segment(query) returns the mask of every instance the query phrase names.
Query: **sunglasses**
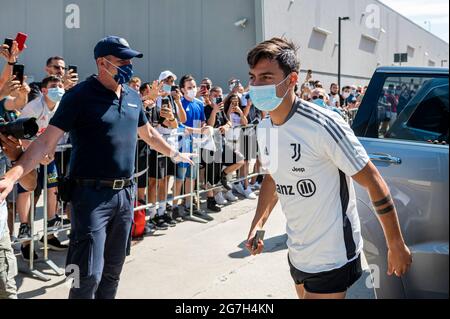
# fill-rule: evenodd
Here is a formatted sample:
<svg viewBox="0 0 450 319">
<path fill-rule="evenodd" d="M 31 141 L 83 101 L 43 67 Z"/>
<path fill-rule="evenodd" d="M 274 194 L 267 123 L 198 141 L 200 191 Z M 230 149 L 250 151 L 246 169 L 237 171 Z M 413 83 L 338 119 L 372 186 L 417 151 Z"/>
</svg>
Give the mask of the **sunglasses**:
<svg viewBox="0 0 450 319">
<path fill-rule="evenodd" d="M 324 97 L 325 96 L 313 96 L 312 98 L 313 100 L 322 99 L 323 101 Z"/>
</svg>

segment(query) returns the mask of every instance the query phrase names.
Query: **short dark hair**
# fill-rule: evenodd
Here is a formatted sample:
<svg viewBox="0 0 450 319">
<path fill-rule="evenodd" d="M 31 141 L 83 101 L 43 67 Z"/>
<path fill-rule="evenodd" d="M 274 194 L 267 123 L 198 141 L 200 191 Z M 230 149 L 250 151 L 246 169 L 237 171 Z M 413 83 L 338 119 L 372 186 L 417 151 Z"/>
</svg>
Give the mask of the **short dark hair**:
<svg viewBox="0 0 450 319">
<path fill-rule="evenodd" d="M 266 41 L 259 44 L 248 53 L 247 60 L 248 64 L 250 68 L 254 68 L 260 60 L 265 59 L 273 60 L 277 61 L 280 67 L 283 71 L 286 77 L 293 72 L 300 73 L 300 61 L 298 57 L 298 48 L 293 42 L 286 39 L 276 37 Z"/>
<path fill-rule="evenodd" d="M 218 86 L 215 86 L 211 88 L 210 93 L 216 92 L 217 93 L 221 91 L 223 91 L 223 90 L 222 88 Z"/>
<path fill-rule="evenodd" d="M 61 82 L 61 83 L 63 82 L 62 78 L 57 76 L 52 75 L 47 77 L 42 80 L 41 88 L 47 88 L 47 87 L 49 83 L 58 82 L 58 83 Z"/>
<path fill-rule="evenodd" d="M 207 77 L 206 77 L 200 82 L 207 82 L 210 86 L 211 88 L 213 84 L 213 83 L 211 79 Z"/>
<path fill-rule="evenodd" d="M 49 58 L 48 57 L 46 64 L 48 66 L 52 65 L 51 64 L 54 60 L 61 61 L 65 61 L 63 57 L 59 56 L 54 56 Z"/>
<path fill-rule="evenodd" d="M 342 89 L 342 92 L 348 89 L 352 89 L 351 88 L 350 86 L 346 86 L 342 87 L 341 91 Z"/>
<path fill-rule="evenodd" d="M 145 83 L 144 83 L 141 85 L 139 90 L 140 94 L 144 94 L 144 93 L 147 88 L 147 86 L 151 86 L 151 83 L 147 82 Z"/>
<path fill-rule="evenodd" d="M 189 75 L 184 75 L 180 80 L 179 84 L 180 88 L 185 88 L 185 83 L 191 81 L 195 81 L 195 79 L 192 75 L 188 74 Z"/>
</svg>

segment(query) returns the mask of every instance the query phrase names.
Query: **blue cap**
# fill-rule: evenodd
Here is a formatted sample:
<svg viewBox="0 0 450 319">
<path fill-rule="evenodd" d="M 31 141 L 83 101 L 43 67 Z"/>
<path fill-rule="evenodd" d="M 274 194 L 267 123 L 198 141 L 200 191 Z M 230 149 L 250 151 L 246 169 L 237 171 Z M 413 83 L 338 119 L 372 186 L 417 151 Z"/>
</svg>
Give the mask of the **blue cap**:
<svg viewBox="0 0 450 319">
<path fill-rule="evenodd" d="M 127 41 L 123 38 L 115 36 L 108 36 L 98 42 L 94 50 L 94 55 L 96 59 L 100 57 L 104 57 L 110 55 L 112 55 L 118 58 L 126 60 L 134 58 L 142 58 L 143 54 L 137 51 L 131 49 Z"/>
</svg>

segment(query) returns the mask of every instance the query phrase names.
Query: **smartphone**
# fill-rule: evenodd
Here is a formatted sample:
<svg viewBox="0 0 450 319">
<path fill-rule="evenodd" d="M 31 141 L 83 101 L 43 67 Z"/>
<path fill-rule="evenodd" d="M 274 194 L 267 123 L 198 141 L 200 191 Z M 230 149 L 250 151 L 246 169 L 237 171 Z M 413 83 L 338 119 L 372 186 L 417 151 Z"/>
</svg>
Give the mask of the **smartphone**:
<svg viewBox="0 0 450 319">
<path fill-rule="evenodd" d="M 9 49 L 9 52 L 10 54 L 12 49 L 13 43 L 14 40 L 10 38 L 6 38 L 4 42 L 4 44 L 8 45 Z"/>
<path fill-rule="evenodd" d="M 18 44 L 18 48 L 21 52 L 25 47 L 25 43 L 28 37 L 28 35 L 24 33 L 20 32 L 17 35 L 15 40 L 16 40 Z"/>
<path fill-rule="evenodd" d="M 75 65 L 69 65 L 68 68 L 68 70 L 73 70 L 73 73 L 77 73 L 78 74 L 77 66 Z"/>
<path fill-rule="evenodd" d="M 24 78 L 24 65 L 18 64 L 17 64 L 13 66 L 13 75 L 15 75 L 15 80 L 21 81 L 19 82 L 22 84 L 23 84 Z"/>
<path fill-rule="evenodd" d="M 166 99 L 162 99 L 161 106 L 162 110 L 164 107 L 165 109 L 169 109 L 169 99 L 165 98 Z"/>
<path fill-rule="evenodd" d="M 160 112 L 165 109 L 170 109 L 169 103 L 170 103 L 168 98 L 163 98 L 161 102 L 161 108 Z M 163 117 L 161 115 L 159 118 L 158 124 L 161 125 L 163 124 L 166 119 L 166 118 Z"/>
<path fill-rule="evenodd" d="M 264 239 L 265 231 L 263 230 L 258 230 L 256 233 L 256 234 L 253 241 L 253 250 L 255 250 L 259 247 L 258 246 L 259 241 Z"/>
<path fill-rule="evenodd" d="M 175 86 L 177 85 L 173 86 L 172 85 L 171 91 L 174 92 L 178 90 L 179 90 L 179 86 Z"/>
<path fill-rule="evenodd" d="M 223 102 L 223 98 L 222 97 L 218 97 L 218 99 L 217 97 L 215 103 L 218 104 L 222 103 Z"/>
</svg>

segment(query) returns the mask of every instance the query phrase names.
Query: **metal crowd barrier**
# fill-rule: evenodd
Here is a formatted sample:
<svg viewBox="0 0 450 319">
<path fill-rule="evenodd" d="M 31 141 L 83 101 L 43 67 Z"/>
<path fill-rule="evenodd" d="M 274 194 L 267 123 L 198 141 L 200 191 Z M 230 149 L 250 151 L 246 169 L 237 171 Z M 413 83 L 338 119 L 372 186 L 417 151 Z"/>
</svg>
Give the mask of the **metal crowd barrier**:
<svg viewBox="0 0 450 319">
<path fill-rule="evenodd" d="M 31 237 L 15 240 L 12 244 L 29 242 L 30 248 L 30 256 L 27 269 L 18 269 L 21 272 L 44 281 L 49 281 L 52 279 L 35 268 L 35 263 L 45 263 L 57 276 L 61 276 L 65 274 L 64 270 L 58 267 L 49 257 L 48 236 L 58 234 L 58 233 L 70 231 L 70 226 L 64 227 L 64 207 L 61 201 L 58 206 L 61 211 L 59 215 L 62 219 L 61 226 L 49 230 L 47 225 L 48 219 L 48 190 L 47 186 L 48 182 L 48 176 L 47 165 L 44 165 L 42 193 L 43 199 L 43 229 L 41 232 L 37 232 L 35 228 L 35 207 L 34 190 L 30 195 L 30 210 L 29 217 Z M 34 260 L 34 249 L 41 236 L 43 236 L 43 259 L 38 261 Z M 61 168 L 64 164 L 64 151 L 73 147 L 69 144 L 62 144 L 57 147 L 56 152 L 61 152 Z M 13 198 L 13 203 L 14 217 L 15 215 L 15 198 Z"/>
<path fill-rule="evenodd" d="M 206 223 L 206 221 L 193 215 L 193 204 L 198 200 L 197 206 L 199 210 L 201 209 L 200 204 L 201 195 L 208 192 L 223 188 L 222 184 L 219 182 L 214 185 L 209 185 L 208 180 L 208 170 L 206 166 L 201 169 L 205 171 L 204 182 L 202 184 L 202 175 L 200 170 L 202 153 L 205 150 L 199 146 L 194 139 L 194 153 L 197 154 L 195 168 L 197 171 L 195 183 L 193 177 L 193 171 L 191 168 L 191 174 L 190 178 L 191 184 L 191 192 L 187 194 L 183 191 L 185 188 L 185 181 L 183 181 L 181 195 L 177 196 L 166 197 L 163 201 L 158 200 L 159 196 L 159 179 L 157 175 L 156 179 L 156 203 L 148 203 L 149 170 L 148 155 L 147 158 L 147 168 L 141 171 L 137 164 L 136 169 L 140 177 L 145 171 L 146 179 L 145 193 L 147 197 L 147 205 L 139 205 L 134 209 L 137 211 L 152 208 L 158 208 L 171 202 L 189 198 L 191 204 L 190 206 L 189 215 L 184 218 L 185 220 Z M 230 184 L 241 182 L 247 179 L 253 178 L 258 176 L 263 173 L 256 172 L 258 173 L 248 174 L 244 177 L 237 177 L 229 181 Z M 257 125 L 240 125 L 232 128 L 229 130 L 243 132 L 244 129 L 248 130 L 255 129 Z M 171 159 L 159 153 L 157 159 L 165 159 L 165 167 L 168 167 L 168 163 Z M 175 189 L 175 185 L 178 166 L 179 165 L 175 164 L 175 171 L 173 185 L 173 189 Z M 175 133 L 177 134 L 163 135 L 165 138 L 184 135 L 184 133 Z M 156 169 L 156 173 L 158 174 L 158 160 L 154 164 Z M 215 174 L 216 170 L 213 166 L 212 172 L 213 174 L 213 180 L 215 180 Z M 223 163 L 212 162 L 213 165 L 222 165 Z M 138 158 L 139 154 L 137 149 L 136 163 L 138 164 Z M 218 129 L 215 129 L 213 133 L 218 134 Z M 256 142 L 254 146 L 256 154 Z M 167 188 L 169 187 L 166 183 L 164 186 Z M 170 194 L 167 190 L 167 192 L 166 195 Z M 194 191 L 194 183 L 196 187 Z M 211 136 L 212 140 L 215 137 Z M 232 148 L 235 149 L 236 145 Z"/>
<path fill-rule="evenodd" d="M 137 146 L 136 154 L 136 172 L 135 176 L 136 182 L 136 199 L 138 199 L 138 191 L 137 186 L 139 177 L 145 175 L 145 205 L 135 205 L 134 211 L 142 210 L 152 208 L 157 209 L 171 202 L 189 199 L 191 204 L 189 214 L 183 217 L 185 220 L 203 223 L 207 223 L 206 220 L 196 217 L 193 213 L 193 204 L 196 203 L 199 210 L 201 209 L 201 203 L 200 198 L 202 194 L 222 188 L 220 181 L 214 185 L 209 185 L 208 180 L 208 170 L 206 166 L 203 186 L 200 172 L 201 158 L 203 149 L 193 140 L 194 151 L 197 155 L 195 167 L 197 171 L 197 177 L 194 181 L 193 174 L 193 169 L 191 169 L 191 175 L 186 177 L 186 179 L 190 177 L 191 185 L 191 192 L 186 194 L 185 187 L 185 180 L 183 181 L 180 195 L 174 197 L 178 165 L 175 163 L 175 170 L 173 178 L 173 188 L 172 195 L 169 197 L 169 179 L 165 177 L 164 192 L 166 195 L 164 200 L 159 200 L 159 177 L 158 160 L 162 158 L 165 162 L 166 170 L 171 159 L 168 157 L 158 153 L 155 163 L 149 163 L 149 157 L 150 147 L 146 145 L 145 156 L 146 154 L 146 167 L 141 171 L 139 165 L 139 150 Z M 64 270 L 60 269 L 49 257 L 48 236 L 70 231 L 70 226 L 64 227 L 63 221 L 60 227 L 50 230 L 47 228 L 48 214 L 48 191 L 47 187 L 48 177 L 47 166 L 44 166 L 44 180 L 42 192 L 43 196 L 43 230 L 38 232 L 35 226 L 35 217 L 34 190 L 30 196 L 31 205 L 29 217 L 31 232 L 31 237 L 14 240 L 13 245 L 30 241 L 30 256 L 27 269 L 19 269 L 19 271 L 44 281 L 52 280 L 47 276 L 35 268 L 35 264 L 40 263 L 44 263 L 58 276 L 64 275 Z M 156 169 L 156 178 L 155 203 L 149 203 L 148 193 L 149 189 L 149 164 L 154 164 Z M 43 236 L 43 259 L 36 261 L 33 256 L 34 249 L 41 236 Z M 241 177 L 237 174 L 236 178 L 229 181 L 230 184 L 240 182 L 257 176 L 261 174 L 258 172 Z M 59 145 L 56 151 L 61 153 L 61 167 L 64 167 L 64 151 L 71 148 L 70 144 Z M 62 202 L 59 202 L 57 213 L 64 221 L 64 206 Z M 249 125 L 245 126 L 237 126 L 231 129 L 236 130 L 252 129 L 256 125 Z M 175 133 L 177 134 L 163 135 L 166 139 L 178 137 L 185 133 Z M 16 215 L 15 194 L 13 192 L 13 202 L 14 218 Z M 213 169 L 213 181 L 215 178 L 215 169 Z M 223 165 L 214 161 L 213 165 Z M 215 134 L 219 133 L 216 128 Z M 148 221 L 150 216 L 146 216 Z"/>
</svg>

